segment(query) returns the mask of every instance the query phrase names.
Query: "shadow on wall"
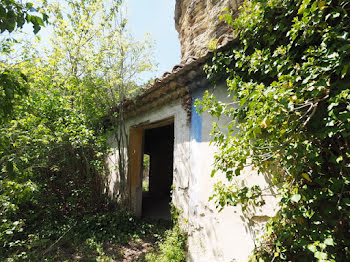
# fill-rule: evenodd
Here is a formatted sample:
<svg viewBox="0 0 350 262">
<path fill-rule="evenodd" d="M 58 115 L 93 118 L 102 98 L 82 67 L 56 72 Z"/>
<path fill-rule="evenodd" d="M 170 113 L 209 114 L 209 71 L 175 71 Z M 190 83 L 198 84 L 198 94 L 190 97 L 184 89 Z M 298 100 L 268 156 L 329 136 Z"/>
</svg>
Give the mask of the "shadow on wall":
<svg viewBox="0 0 350 262">
<path fill-rule="evenodd" d="M 255 244 L 257 238 L 261 236 L 264 231 L 264 227 L 268 220 L 276 214 L 278 207 L 278 192 L 277 192 L 280 188 L 272 180 L 274 172 L 280 172 L 278 169 L 278 164 L 274 166 L 273 170 L 269 169 L 260 174 L 258 174 L 255 170 L 249 169 L 249 173 L 240 180 L 235 182 L 242 187 L 246 186 L 249 187 L 255 185 L 259 185 L 262 190 L 262 196 L 257 200 L 262 204 L 257 206 L 252 204 L 248 204 L 246 209 L 242 211 L 241 219 L 244 224 L 246 232 L 250 234 Z M 250 178 L 254 175 L 254 179 Z"/>
<path fill-rule="evenodd" d="M 198 254 L 202 254 L 204 249 L 206 253 L 201 255 L 205 255 L 209 261 L 223 261 L 223 255 L 220 236 L 218 236 L 218 230 L 219 220 L 215 211 L 210 209 L 205 206 L 202 210 L 198 209 L 193 212 L 193 216 L 189 219 L 189 223 L 192 223 L 192 227 L 189 231 L 189 235 L 193 239 L 189 238 L 189 245 L 191 250 L 188 254 L 188 261 L 198 261 Z"/>
<path fill-rule="evenodd" d="M 109 142 L 110 146 L 113 150 L 107 157 L 106 162 L 105 160 L 106 165 L 105 170 L 106 168 L 106 173 L 104 174 L 104 178 L 105 192 L 108 196 L 111 201 L 111 204 L 124 206 L 122 207 L 127 208 L 128 203 L 127 192 L 128 192 L 127 185 L 127 176 L 126 174 L 127 170 L 124 170 L 124 177 L 122 180 L 121 176 L 119 158 L 119 154 L 124 154 L 124 159 L 127 159 L 127 152 L 126 147 L 118 153 L 117 143 L 111 139 Z M 127 162 L 123 164 L 127 167 Z M 121 191 L 124 190 L 124 192 Z"/>
</svg>

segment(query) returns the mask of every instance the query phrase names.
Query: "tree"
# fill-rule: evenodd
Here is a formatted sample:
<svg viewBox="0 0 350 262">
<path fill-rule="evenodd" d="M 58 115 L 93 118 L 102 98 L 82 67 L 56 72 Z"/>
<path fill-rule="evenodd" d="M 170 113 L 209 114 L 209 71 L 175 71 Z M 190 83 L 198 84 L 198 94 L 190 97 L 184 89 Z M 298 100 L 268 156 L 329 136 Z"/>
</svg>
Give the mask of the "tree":
<svg viewBox="0 0 350 262">
<path fill-rule="evenodd" d="M 1 61 L 0 66 L 1 66 L 0 71 L 0 125 L 4 121 L 10 116 L 12 115 L 13 108 L 19 97 L 27 94 L 27 88 L 28 90 L 27 82 L 27 78 L 24 74 L 19 71 L 15 71 L 10 68 L 6 67 Z"/>
<path fill-rule="evenodd" d="M 259 200 L 265 191 L 258 186 L 242 187 L 233 183 L 233 178 L 242 174 L 245 167 L 252 166 L 258 169 L 259 173 L 269 173 L 273 175 L 273 182 L 280 187 L 280 209 L 275 217 L 268 222 L 266 233 L 253 253 L 252 261 L 346 261 L 350 259 L 349 244 L 349 234 L 350 150 L 350 104 L 349 71 L 350 51 L 349 46 L 350 6 L 348 1 L 328 0 L 312 1 L 308 0 L 266 1 L 251 0 L 244 3 L 240 16 L 234 20 L 229 13 L 221 17 L 234 27 L 239 38 L 228 50 L 215 53 L 213 62 L 206 67 L 208 76 L 214 81 L 226 80 L 229 92 L 237 107 L 233 108 L 218 101 L 208 92 L 200 104 L 214 116 L 225 115 L 231 117 L 232 121 L 225 132 L 214 126 L 213 135 L 213 142 L 218 147 L 213 174 L 217 171 L 225 172 L 229 184 L 220 183 L 216 185 L 213 199 L 220 208 L 230 205 L 242 205 L 243 209 L 251 204 L 260 205 L 264 203 Z"/>
<path fill-rule="evenodd" d="M 0 257 L 11 260 L 36 260 L 44 259 L 46 249 L 62 236 L 62 228 L 73 226 L 78 223 L 84 215 L 106 208 L 109 200 L 104 195 L 103 181 L 105 169 L 105 157 L 107 152 L 106 133 L 103 124 L 104 116 L 108 114 L 110 108 L 126 97 L 137 91 L 137 73 L 151 67 L 149 56 L 144 53 L 150 45 L 134 41 L 127 31 L 126 21 L 120 12 L 120 1 L 81 0 L 77 1 L 58 1 L 49 3 L 46 7 L 52 20 L 53 32 L 52 47 L 38 51 L 32 45 L 21 48 L 23 55 L 14 59 L 9 54 L 3 64 L 11 67 L 13 72 L 21 72 L 27 77 L 24 82 L 27 95 L 20 100 L 15 97 L 11 115 L 8 120 L 0 123 L 0 222 Z"/>
<path fill-rule="evenodd" d="M 42 9 L 34 7 L 33 3 L 29 2 L 23 3 L 22 1 L 12 0 L 3 0 L 0 5 L 0 32 L 2 33 L 6 31 L 10 33 L 17 28 L 22 28 L 25 23 L 33 24 L 33 28 L 35 35 L 39 31 L 44 24 L 47 21 L 48 17 Z M 36 15 L 40 11 L 41 17 Z"/>
<path fill-rule="evenodd" d="M 71 85 L 65 87 L 65 94 L 75 96 L 71 98 L 87 112 L 93 110 L 91 117 L 95 120 L 99 119 L 111 108 L 115 106 L 122 100 L 136 91 L 139 72 L 150 70 L 153 66 L 150 53 L 151 43 L 148 39 L 142 42 L 136 41 L 127 29 L 127 20 L 121 7 L 121 0 L 106 1 L 98 0 L 89 1 L 85 0 L 67 1 L 62 6 L 62 1 L 52 4 L 50 8 L 54 18 L 53 24 L 57 26 L 53 27 L 52 49 L 48 55 L 53 69 L 62 71 L 67 76 L 63 81 L 70 81 Z"/>
<path fill-rule="evenodd" d="M 63 85 L 63 91 L 77 107 L 87 114 L 90 124 L 97 130 L 104 132 L 105 125 L 102 121 L 108 112 L 114 111 L 115 117 L 107 117 L 116 120 L 113 124 L 116 141 L 118 145 L 118 166 L 121 177 L 121 185 L 120 192 L 125 195 L 127 158 L 122 146 L 127 139 L 121 102 L 128 97 L 137 93 L 140 89 L 137 84 L 139 73 L 152 69 L 152 56 L 150 52 L 152 43 L 148 38 L 141 42 L 134 40 L 127 28 L 127 20 L 123 11 L 115 12 L 121 6 L 121 1 L 117 0 L 108 1 L 98 0 L 89 1 L 85 0 L 66 1 L 67 10 L 57 2 L 52 5 L 51 9 L 55 18 L 53 24 L 58 25 L 54 29 L 54 36 L 52 40 L 52 51 L 49 56 L 55 69 L 61 70 L 67 76 L 60 81 L 71 83 Z"/>
<path fill-rule="evenodd" d="M 3 33 L 7 31 L 10 33 L 17 29 L 22 28 L 25 23 L 33 24 L 34 32 L 36 34 L 47 21 L 48 17 L 43 9 L 36 9 L 32 3 L 28 2 L 24 4 L 24 3 L 13 0 L 5 0 L 0 3 L 0 32 Z M 0 124 L 11 115 L 14 104 L 18 98 L 26 94 L 27 94 L 27 78 L 24 74 L 17 70 L 13 70 L 11 65 L 0 60 Z M 1 41 L 0 51 L 2 55 L 9 55 L 11 49 L 10 47 L 14 40 L 10 38 L 6 38 Z M 40 11 L 42 18 L 36 15 Z"/>
</svg>

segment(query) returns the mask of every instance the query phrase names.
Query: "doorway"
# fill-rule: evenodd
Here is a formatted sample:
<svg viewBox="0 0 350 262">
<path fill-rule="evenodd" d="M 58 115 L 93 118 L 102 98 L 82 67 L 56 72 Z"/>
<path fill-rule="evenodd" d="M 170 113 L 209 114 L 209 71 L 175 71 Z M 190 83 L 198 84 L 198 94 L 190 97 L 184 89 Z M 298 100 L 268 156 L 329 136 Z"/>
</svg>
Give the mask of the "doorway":
<svg viewBox="0 0 350 262">
<path fill-rule="evenodd" d="M 173 164 L 174 142 L 174 124 L 144 130 L 144 137 L 143 160 L 148 162 L 144 162 L 143 177 L 142 206 L 142 216 L 158 219 L 170 219 L 171 217 L 170 213 L 171 189 L 173 178 Z"/>
<path fill-rule="evenodd" d="M 147 126 L 131 128 L 130 133 L 130 156 L 131 200 L 131 207 L 136 215 L 156 219 L 171 219 L 170 209 L 171 195 L 171 191 L 173 179 L 173 166 L 174 144 L 174 118 L 147 125 Z"/>
</svg>

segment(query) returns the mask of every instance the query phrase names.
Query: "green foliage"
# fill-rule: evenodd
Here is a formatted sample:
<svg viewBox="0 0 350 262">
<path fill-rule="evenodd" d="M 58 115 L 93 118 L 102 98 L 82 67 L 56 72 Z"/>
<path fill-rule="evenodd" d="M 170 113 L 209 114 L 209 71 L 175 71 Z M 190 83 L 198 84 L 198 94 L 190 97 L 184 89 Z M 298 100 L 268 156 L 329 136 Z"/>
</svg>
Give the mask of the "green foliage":
<svg viewBox="0 0 350 262">
<path fill-rule="evenodd" d="M 40 225 L 36 225 L 36 229 L 29 235 L 30 239 L 24 246 L 15 248 L 16 252 L 8 252 L 1 254 L 1 259 L 6 261 L 75 261 L 78 259 L 85 261 L 119 261 L 123 259 L 123 246 L 128 246 L 129 243 L 143 243 L 154 242 L 163 237 L 167 229 L 171 226 L 169 222 L 165 221 L 151 221 L 139 219 L 124 211 L 117 211 L 104 208 L 100 208 L 100 210 L 69 217 L 60 217 Z M 149 252 L 153 247 L 141 251 L 144 253 Z"/>
<path fill-rule="evenodd" d="M 0 32 L 3 33 L 7 31 L 10 33 L 16 29 L 22 28 L 25 23 L 31 23 L 34 28 L 34 33 L 36 33 L 44 26 L 44 22 L 47 22 L 48 17 L 44 11 L 45 10 L 34 8 L 33 4 L 29 2 L 25 3 L 13 0 L 3 0 L 0 4 Z M 27 94 L 28 88 L 26 75 L 19 70 L 13 69 L 11 65 L 0 60 L 0 124 L 6 120 L 12 113 L 14 105 L 19 99 L 21 97 Z M 5 38 L 0 43 L 0 54 L 7 56 L 11 51 L 11 45 L 16 41 L 10 38 Z M 40 11 L 42 18 L 36 15 L 34 15 Z"/>
<path fill-rule="evenodd" d="M 139 72 L 150 68 L 149 60 L 142 60 L 147 47 L 135 41 L 131 43 L 131 38 L 125 29 L 126 21 L 119 16 L 119 1 L 112 1 L 115 5 L 109 5 L 103 0 L 82 0 L 80 1 L 67 1 L 68 10 L 64 13 L 57 3 L 46 7 L 51 17 L 57 21 L 53 25 L 54 38 L 51 49 L 36 51 L 34 45 L 26 45 L 19 41 L 6 40 L 1 48 L 5 59 L 1 64 L 0 79 L 0 216 L 0 260 L 17 261 L 34 261 L 53 256 L 53 261 L 61 260 L 58 248 L 65 244 L 75 249 L 80 243 L 102 259 L 107 259 L 104 247 L 105 242 L 112 241 L 124 245 L 129 240 L 150 232 L 152 225 L 142 224 L 129 215 L 120 214 L 115 217 L 108 211 L 109 201 L 104 191 L 106 182 L 105 157 L 108 152 L 104 120 L 110 109 L 119 102 L 121 98 L 131 95 L 138 88 L 134 81 Z M 15 48 L 22 50 L 14 56 Z"/>
<path fill-rule="evenodd" d="M 233 178 L 242 174 L 245 167 L 250 166 L 257 169 L 259 173 L 270 173 L 274 184 L 280 187 L 280 209 L 276 216 L 267 224 L 267 233 L 261 240 L 261 244 L 255 250 L 252 261 L 350 261 L 349 222 L 350 182 L 349 178 L 350 148 L 350 75 L 349 71 L 350 53 L 350 5 L 348 1 L 340 0 L 312 1 L 308 0 L 264 1 L 253 0 L 245 2 L 241 10 L 241 15 L 235 20 L 228 13 L 222 17 L 237 31 L 238 39 L 228 50 L 215 53 L 212 64 L 206 66 L 208 77 L 217 82 L 225 80 L 233 101 L 231 105 L 223 104 L 208 92 L 201 103 L 204 110 L 218 117 L 225 115 L 232 118 L 226 132 L 214 125 L 213 134 L 213 142 L 219 149 L 215 159 L 215 170 L 224 172 L 229 183 L 217 184 L 213 198 L 219 207 L 241 204 L 244 210 L 248 204 L 263 205 L 261 198 L 265 190 L 257 187 L 243 187 L 233 184 Z"/>
<path fill-rule="evenodd" d="M 165 232 L 164 237 L 158 241 L 158 250 L 154 252 L 148 253 L 146 256 L 146 261 L 151 262 L 186 262 L 186 248 L 187 236 L 181 231 L 179 223 L 179 211 L 174 208 L 174 205 L 172 208 L 172 216 L 174 223 L 173 227 Z"/>
<path fill-rule="evenodd" d="M 158 243 L 159 252 L 155 253 L 148 253 L 146 256 L 146 261 L 153 262 L 182 262 L 186 261 L 185 252 L 184 252 L 186 245 L 186 239 L 180 231 L 179 226 L 176 226 L 172 229 L 167 231 L 163 240 Z"/>
<path fill-rule="evenodd" d="M 8 68 L 0 62 L 0 124 L 8 118 L 12 113 L 14 105 L 18 101 L 20 97 L 26 95 L 28 90 L 27 78 L 24 74 L 19 71 L 12 70 Z"/>
<path fill-rule="evenodd" d="M 6 31 L 11 32 L 18 28 L 22 28 L 25 23 L 33 24 L 33 28 L 35 35 L 47 21 L 48 17 L 47 15 L 43 10 L 34 7 L 33 3 L 14 0 L 2 0 L 0 6 L 0 32 L 2 33 Z M 35 15 L 40 11 L 41 16 Z"/>
<path fill-rule="evenodd" d="M 148 192 L 149 190 L 149 180 L 150 162 L 150 156 L 146 154 L 144 154 L 143 157 L 143 170 L 142 187 L 142 191 L 144 192 Z"/>
<path fill-rule="evenodd" d="M 120 6 L 121 0 L 111 0 L 107 1 L 99 0 L 88 1 L 84 0 L 77 1 L 66 1 L 66 6 L 62 5 L 62 1 L 58 1 L 49 6 L 56 26 L 51 40 L 52 49 L 48 56 L 52 67 L 68 73 L 67 78 L 71 81 L 71 85 L 66 87 L 65 92 L 80 96 L 75 99 L 84 112 L 89 113 L 91 117 L 100 119 L 110 108 L 116 106 L 119 101 L 137 92 L 138 87 L 136 83 L 140 72 L 147 71 L 152 68 L 152 57 L 150 53 L 151 43 L 149 39 L 142 41 L 136 41 L 127 29 L 127 20 Z"/>
<path fill-rule="evenodd" d="M 0 194 L 1 208 L 0 218 L 2 222 L 0 237 L 1 248 L 0 257 L 10 254 L 15 250 L 27 251 L 25 247 L 31 244 L 32 239 L 31 235 L 36 235 L 35 228 L 42 228 L 44 224 L 51 224 L 59 218 L 63 219 L 83 214 L 105 204 L 101 192 L 103 182 L 98 174 L 102 171 L 103 163 L 104 142 L 95 136 L 93 131 L 86 126 L 85 116 L 71 108 L 69 101 L 61 97 L 59 93 L 51 93 L 40 90 L 31 91 L 31 95 L 24 100 L 15 113 L 16 117 L 7 123 L 3 124 L 0 130 L 0 154 L 1 176 L 0 180 L 1 188 Z"/>
<path fill-rule="evenodd" d="M 86 214 L 69 223 L 63 224 L 59 224 L 54 228 L 44 228 L 43 232 L 46 239 L 50 236 L 50 240 L 41 247 L 39 247 L 32 254 L 33 257 L 52 258 L 54 262 L 70 255 L 68 261 L 74 261 L 74 255 L 80 255 L 84 259 L 90 261 L 120 261 L 124 256 L 121 246 L 127 246 L 129 243 L 147 240 L 155 241 L 164 235 L 165 231 L 171 226 L 167 221 L 158 221 L 158 222 L 139 219 L 124 211 L 113 211 L 104 209 L 93 213 Z M 62 237 L 54 248 L 48 249 L 55 242 L 52 240 L 56 240 Z M 64 228 L 60 230 L 57 226 Z M 43 250 L 46 252 L 43 257 Z"/>
</svg>

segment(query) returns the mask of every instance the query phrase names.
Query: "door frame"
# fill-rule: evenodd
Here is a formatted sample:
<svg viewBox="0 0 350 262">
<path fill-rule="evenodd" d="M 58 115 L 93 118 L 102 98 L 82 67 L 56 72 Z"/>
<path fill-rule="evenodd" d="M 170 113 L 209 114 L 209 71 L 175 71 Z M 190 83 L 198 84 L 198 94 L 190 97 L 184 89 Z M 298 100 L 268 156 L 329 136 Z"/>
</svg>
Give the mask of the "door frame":
<svg viewBox="0 0 350 262">
<path fill-rule="evenodd" d="M 152 129 L 169 125 L 175 124 L 175 118 L 172 116 L 167 118 L 157 121 L 151 123 L 147 122 L 139 124 L 140 125 L 131 126 L 129 130 L 129 162 L 128 183 L 130 195 L 130 209 L 135 216 L 140 217 L 142 216 L 142 179 L 143 165 L 144 143 L 144 138 L 145 130 Z M 175 135 L 175 130 L 174 131 L 174 137 Z"/>
</svg>

